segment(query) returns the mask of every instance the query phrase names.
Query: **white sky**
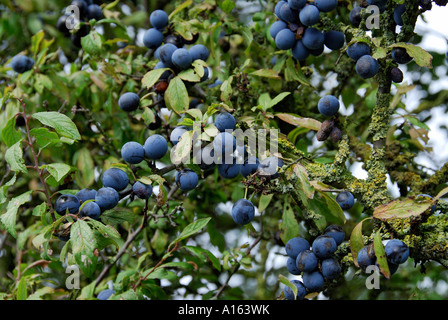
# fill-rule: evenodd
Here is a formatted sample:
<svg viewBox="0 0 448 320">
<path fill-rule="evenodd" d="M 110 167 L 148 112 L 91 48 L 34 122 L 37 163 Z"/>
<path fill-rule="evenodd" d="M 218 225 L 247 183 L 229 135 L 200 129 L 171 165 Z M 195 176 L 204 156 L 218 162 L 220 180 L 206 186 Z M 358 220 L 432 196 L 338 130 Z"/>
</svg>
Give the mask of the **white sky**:
<svg viewBox="0 0 448 320">
<path fill-rule="evenodd" d="M 447 43 L 448 35 L 448 25 L 446 20 L 448 16 L 448 6 L 443 7 L 433 4 L 432 10 L 424 12 L 424 17 L 427 22 L 423 22 L 422 18 L 420 16 L 417 22 L 415 31 L 420 35 L 424 35 L 424 39 L 420 46 L 428 50 L 435 51 L 439 53 L 446 53 L 448 49 Z"/>
</svg>

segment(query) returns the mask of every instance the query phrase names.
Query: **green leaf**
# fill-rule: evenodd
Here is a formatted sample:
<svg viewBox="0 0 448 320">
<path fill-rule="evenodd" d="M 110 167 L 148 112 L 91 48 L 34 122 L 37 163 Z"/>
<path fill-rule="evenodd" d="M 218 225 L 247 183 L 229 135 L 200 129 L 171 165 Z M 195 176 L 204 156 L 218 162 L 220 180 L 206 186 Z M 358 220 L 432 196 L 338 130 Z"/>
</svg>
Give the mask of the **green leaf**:
<svg viewBox="0 0 448 320">
<path fill-rule="evenodd" d="M 327 212 L 328 212 L 330 216 L 332 216 L 337 219 L 337 222 L 341 224 L 345 224 L 346 220 L 345 214 L 340 206 L 333 197 L 332 197 L 326 192 L 322 192 L 318 191 L 318 192 L 325 200 L 327 204 Z"/>
<path fill-rule="evenodd" d="M 231 97 L 232 91 L 232 87 L 231 85 L 233 80 L 233 76 L 231 76 L 223 82 L 220 88 L 221 92 L 221 100 L 224 102 L 228 102 L 230 95 Z"/>
<path fill-rule="evenodd" d="M 100 55 L 102 51 L 102 40 L 101 35 L 97 32 L 95 31 L 91 31 L 87 36 L 81 38 L 81 44 L 84 51 L 90 55 L 95 57 Z"/>
<path fill-rule="evenodd" d="M 275 70 L 269 69 L 260 69 L 250 73 L 251 75 L 256 76 L 268 78 L 275 79 L 280 79 L 280 75 Z"/>
<path fill-rule="evenodd" d="M 87 221 L 87 223 L 97 230 L 103 237 L 111 239 L 118 249 L 121 249 L 122 244 L 123 246 L 123 241 L 120 234 L 116 229 L 109 225 L 107 225 L 101 222 L 91 219 Z"/>
<path fill-rule="evenodd" d="M 51 294 L 55 292 L 55 289 L 50 287 L 43 287 L 38 289 L 27 298 L 27 300 L 43 300 L 42 297 L 43 296 L 47 294 Z"/>
<path fill-rule="evenodd" d="M 269 205 L 272 199 L 274 194 L 272 193 L 267 195 L 263 194 L 260 197 L 258 208 L 259 213 L 260 212 L 263 212 Z"/>
<path fill-rule="evenodd" d="M 148 89 L 152 88 L 157 82 L 165 71 L 170 70 L 169 68 L 162 68 L 160 69 L 156 69 L 152 70 L 145 74 L 143 78 L 142 79 L 142 85 Z"/>
<path fill-rule="evenodd" d="M 44 88 L 50 90 L 53 88 L 53 84 L 52 80 L 46 75 L 37 73 L 36 76 L 35 86 L 36 90 L 40 93 L 42 93 Z"/>
<path fill-rule="evenodd" d="M 29 172 L 28 171 L 25 165 L 25 162 L 23 158 L 23 153 L 21 145 L 22 140 L 19 140 L 12 146 L 6 150 L 5 154 L 5 158 L 8 163 L 9 164 L 12 171 L 17 171 L 25 173 Z"/>
<path fill-rule="evenodd" d="M 181 78 L 177 76 L 170 80 L 169 84 L 164 96 L 166 104 L 168 108 L 174 111 L 179 115 L 189 109 L 189 98 L 187 90 L 185 85 Z"/>
<path fill-rule="evenodd" d="M 46 211 L 47 207 L 47 203 L 46 202 L 43 202 L 39 205 L 35 206 L 32 212 L 32 215 L 35 216 L 41 217 Z"/>
<path fill-rule="evenodd" d="M 19 282 L 17 286 L 17 300 L 26 300 L 27 298 L 27 289 L 26 284 L 27 282 L 25 277 L 22 277 Z"/>
<path fill-rule="evenodd" d="M 211 219 L 211 217 L 207 217 L 209 218 L 202 218 L 195 221 L 191 223 L 187 226 L 185 228 L 177 238 L 170 243 L 169 248 L 177 242 L 179 242 L 197 233 L 203 229 L 208 223 Z"/>
<path fill-rule="evenodd" d="M 198 59 L 194 61 L 193 61 L 192 65 L 193 69 L 201 79 L 204 76 L 205 72 L 205 70 L 203 69 L 207 68 L 207 65 L 205 61 Z"/>
<path fill-rule="evenodd" d="M 296 164 L 293 169 L 295 174 L 298 177 L 299 181 L 298 189 L 299 188 L 303 191 L 305 196 L 309 199 L 313 199 L 315 191 L 314 187 L 311 184 L 309 179 L 308 174 L 304 166 L 300 165 L 301 164 Z M 307 200 L 305 200 L 306 204 Z"/>
<path fill-rule="evenodd" d="M 164 232 L 160 229 L 156 229 L 156 230 L 150 242 L 152 248 L 153 248 L 157 255 L 161 255 L 165 252 L 166 246 L 168 242 L 168 234 Z"/>
<path fill-rule="evenodd" d="M 448 193 L 448 187 L 447 187 L 443 189 L 432 199 L 433 204 L 434 203 L 438 200 L 438 199 L 442 197 L 447 193 Z"/>
<path fill-rule="evenodd" d="M 298 291 L 297 287 L 287 278 L 284 276 L 280 274 L 279 277 L 279 281 L 288 287 L 293 291 L 295 299 L 297 297 Z"/>
<path fill-rule="evenodd" d="M 430 127 L 424 123 L 418 120 L 416 117 L 412 116 L 406 116 L 406 120 L 408 121 L 415 126 L 426 129 L 428 131 L 430 131 Z"/>
<path fill-rule="evenodd" d="M 169 262 L 159 266 L 162 268 L 178 268 L 185 269 L 191 271 L 193 271 L 194 267 L 191 263 L 185 262 Z"/>
<path fill-rule="evenodd" d="M 290 92 L 282 92 L 273 99 L 272 99 L 270 103 L 270 107 L 272 107 L 276 105 L 283 100 L 286 96 L 290 95 Z"/>
<path fill-rule="evenodd" d="M 21 132 L 15 128 L 16 121 L 16 117 L 14 116 L 10 118 L 1 132 L 1 138 L 8 148 L 15 144 L 20 140 L 21 136 Z"/>
<path fill-rule="evenodd" d="M 97 258 L 94 252 L 97 247 L 93 231 L 87 222 L 83 220 L 77 220 L 71 227 L 71 235 L 70 239 L 72 246 L 73 254 L 78 265 L 85 275 L 89 278 L 95 271 L 97 262 Z"/>
<path fill-rule="evenodd" d="M 76 126 L 70 118 L 63 114 L 56 112 L 39 112 L 34 114 L 33 113 L 33 118 L 39 121 L 44 125 L 51 127 L 56 130 L 59 134 L 65 137 L 75 140 L 79 140 L 82 139 Z"/>
<path fill-rule="evenodd" d="M 302 127 L 307 128 L 311 130 L 318 131 L 320 130 L 322 124 L 320 121 L 310 118 L 304 118 L 299 116 L 299 115 L 287 113 L 276 113 L 275 116 L 288 123 L 293 125 Z"/>
<path fill-rule="evenodd" d="M 191 25 L 188 21 L 180 21 L 178 20 L 174 25 L 174 32 L 177 33 L 187 40 L 191 40 L 193 39 L 193 35 Z"/>
<path fill-rule="evenodd" d="M 55 179 L 58 182 L 67 175 L 70 171 L 72 167 L 63 163 L 54 163 L 52 164 L 44 165 L 39 168 L 43 169 L 47 169 L 48 171 Z"/>
<path fill-rule="evenodd" d="M 311 87 L 312 87 L 311 82 L 306 78 L 301 69 L 300 64 L 296 66 L 293 59 L 292 58 L 288 58 L 286 62 L 285 73 L 285 80 L 289 82 L 293 81 L 297 81 L 304 85 Z"/>
<path fill-rule="evenodd" d="M 372 218 L 368 217 L 358 223 L 352 231 L 350 238 L 350 245 L 353 261 L 356 267 L 360 267 L 358 266 L 357 257 L 358 253 L 364 246 L 363 238 L 362 233 L 362 226 L 364 221 Z"/>
<path fill-rule="evenodd" d="M 41 30 L 31 37 L 31 51 L 34 57 L 38 54 L 42 40 L 44 39 L 45 34 L 44 30 Z"/>
<path fill-rule="evenodd" d="M 297 220 L 295 217 L 294 212 L 289 202 L 285 202 L 282 216 L 282 220 L 280 224 L 280 230 L 282 231 L 281 236 L 283 243 L 287 243 L 291 238 L 295 237 L 299 234 L 300 228 L 299 230 L 299 225 Z"/>
<path fill-rule="evenodd" d="M 143 112 L 141 115 L 142 118 L 144 122 L 147 126 L 151 124 L 151 123 L 155 123 L 156 119 L 154 112 L 150 109 L 148 108 L 144 108 Z"/>
<path fill-rule="evenodd" d="M 219 133 L 219 131 L 214 124 L 208 124 L 208 125 L 204 127 L 204 132 L 210 137 L 214 137 L 218 135 Z"/>
<path fill-rule="evenodd" d="M 178 279 L 178 276 L 173 272 L 159 267 L 159 268 L 153 271 L 151 270 L 147 270 L 142 272 L 142 274 L 147 274 L 150 272 L 151 272 L 147 277 L 146 279 L 161 279 L 174 280 Z"/>
<path fill-rule="evenodd" d="M 263 93 L 259 96 L 258 103 L 261 105 L 263 110 L 265 111 L 269 108 L 271 107 L 271 103 L 272 99 L 270 97 L 269 93 Z"/>
<path fill-rule="evenodd" d="M 201 76 L 197 73 L 196 73 L 194 69 L 191 68 L 186 70 L 181 71 L 178 75 L 179 78 L 185 81 L 192 82 L 198 82 L 201 80 Z"/>
<path fill-rule="evenodd" d="M 116 208 L 109 210 L 104 211 L 101 215 L 101 220 L 105 223 L 111 225 L 116 225 L 121 224 L 125 222 L 131 222 L 135 221 L 138 216 L 135 214 L 129 209 L 128 208 L 116 207 Z"/>
<path fill-rule="evenodd" d="M 179 164 L 183 162 L 190 154 L 191 148 L 192 150 L 193 140 L 193 136 L 194 132 L 193 130 L 189 130 L 185 132 L 184 132 L 181 137 L 179 141 L 173 148 L 171 152 L 171 160 L 173 164 Z"/>
<path fill-rule="evenodd" d="M 221 266 L 218 258 L 217 258 L 208 250 L 199 247 L 189 246 L 183 246 L 184 249 L 186 249 L 200 258 L 205 262 L 207 258 L 212 262 L 213 267 L 214 267 L 219 271 L 221 271 Z"/>
<path fill-rule="evenodd" d="M 74 163 L 78 169 L 76 173 L 76 180 L 80 188 L 87 188 L 92 185 L 95 181 L 95 164 L 90 152 L 87 148 L 82 148 L 74 155 Z"/>
<path fill-rule="evenodd" d="M 8 232 L 15 238 L 17 237 L 16 226 L 16 219 L 18 210 L 20 206 L 31 200 L 32 189 L 24 193 L 19 196 L 12 198 L 8 203 L 6 213 L 0 216 L 0 220 Z"/>
<path fill-rule="evenodd" d="M 429 200 L 415 202 L 414 198 L 409 197 L 403 200 L 398 199 L 384 205 L 379 206 L 375 209 L 373 213 L 373 217 L 381 220 L 386 221 L 393 218 L 406 218 L 419 216 L 427 210 L 433 205 L 433 201 Z"/>
<path fill-rule="evenodd" d="M 178 6 L 170 13 L 169 18 L 171 21 L 171 18 L 179 12 L 188 7 L 193 3 L 193 0 L 188 0 Z"/>
<path fill-rule="evenodd" d="M 218 5 L 220 6 L 218 7 L 226 13 L 230 13 L 235 7 L 235 2 L 231 0 L 222 0 L 224 1 L 220 1 Z"/>
<path fill-rule="evenodd" d="M 59 138 L 58 134 L 49 130 L 48 128 L 42 127 L 40 128 L 34 128 L 30 130 L 30 134 L 34 137 L 36 138 L 36 144 L 40 147 L 38 148 L 43 149 L 53 144 L 60 143 L 62 142 Z"/>
<path fill-rule="evenodd" d="M 377 47 L 375 53 L 371 56 L 375 59 L 382 59 L 386 57 L 387 56 L 387 52 L 386 49 L 385 49 L 381 47 Z"/>
<path fill-rule="evenodd" d="M 375 233 L 374 240 L 374 247 L 375 255 L 377 259 L 377 263 L 379 267 L 382 274 L 388 279 L 390 279 L 390 272 L 387 259 L 381 237 L 380 230 L 379 230 Z"/>
<path fill-rule="evenodd" d="M 79 299 L 83 299 L 87 300 L 93 298 L 95 290 L 96 284 L 95 280 L 94 282 L 93 280 L 91 283 L 85 286 L 81 289 L 81 294 L 79 298 Z"/>
<path fill-rule="evenodd" d="M 391 47 L 400 47 L 406 49 L 406 51 L 414 60 L 419 66 L 424 67 L 432 68 L 432 62 L 433 56 L 421 47 L 408 43 L 397 43 L 390 46 Z"/>
<path fill-rule="evenodd" d="M 203 115 L 202 114 L 201 110 L 197 109 L 190 109 L 186 111 L 186 113 L 192 116 L 195 120 L 196 121 L 201 121 Z"/>
</svg>

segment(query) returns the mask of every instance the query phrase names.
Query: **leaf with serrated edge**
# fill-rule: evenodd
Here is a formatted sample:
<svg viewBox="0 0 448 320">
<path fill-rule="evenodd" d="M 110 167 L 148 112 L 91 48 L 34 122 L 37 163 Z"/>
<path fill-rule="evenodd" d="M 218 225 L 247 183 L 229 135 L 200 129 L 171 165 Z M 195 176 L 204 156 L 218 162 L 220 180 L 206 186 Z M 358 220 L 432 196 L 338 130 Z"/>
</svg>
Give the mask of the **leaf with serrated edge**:
<svg viewBox="0 0 448 320">
<path fill-rule="evenodd" d="M 16 223 L 16 219 L 18 210 L 20 206 L 31 200 L 31 195 L 32 191 L 28 191 L 18 196 L 13 198 L 9 201 L 7 206 L 6 213 L 0 216 L 0 220 L 6 229 L 13 237 L 17 238 Z"/>
<path fill-rule="evenodd" d="M 299 179 L 301 188 L 307 197 L 308 199 L 312 199 L 314 196 L 315 190 L 314 188 L 311 184 L 309 180 L 308 174 L 304 166 L 300 165 L 301 164 L 296 164 L 293 169 L 295 174 L 298 178 Z"/>
<path fill-rule="evenodd" d="M 251 75 L 262 77 L 270 78 L 275 79 L 280 79 L 280 78 L 279 74 L 275 71 L 271 69 L 260 69 L 251 73 Z"/>
<path fill-rule="evenodd" d="M 211 219 L 210 217 L 206 218 L 202 218 L 195 221 L 191 223 L 187 226 L 185 228 L 177 238 L 170 243 L 169 248 L 171 248 L 175 243 L 183 240 L 197 233 L 205 227 Z"/>
<path fill-rule="evenodd" d="M 5 155 L 5 159 L 10 166 L 11 170 L 14 171 L 19 171 L 25 173 L 29 172 L 28 171 L 25 165 L 25 163 L 23 157 L 23 152 L 21 146 L 21 144 L 22 140 L 19 140 L 12 146 L 6 150 Z"/>
<path fill-rule="evenodd" d="M 180 164 L 190 153 L 192 147 L 192 143 L 193 131 L 190 130 L 183 133 L 179 141 L 173 148 L 170 155 L 173 164 Z"/>
<path fill-rule="evenodd" d="M 406 49 L 406 51 L 414 60 L 420 67 L 427 67 L 431 69 L 432 69 L 432 62 L 433 56 L 428 52 L 419 46 L 407 43 L 396 43 L 390 46 L 391 47 L 400 47 Z"/>
<path fill-rule="evenodd" d="M 75 140 L 80 140 L 81 137 L 77 128 L 73 121 L 65 115 L 57 112 L 37 112 L 31 116 L 39 121 L 43 124 L 53 128 L 61 135 Z"/>
<path fill-rule="evenodd" d="M 282 113 L 278 113 L 274 115 L 288 123 L 293 125 L 307 128 L 316 131 L 320 130 L 322 124 L 320 121 L 310 118 L 303 118 L 297 115 L 293 114 Z"/>
<path fill-rule="evenodd" d="M 406 218 L 419 216 L 427 210 L 432 206 L 432 201 L 423 201 L 419 203 L 415 202 L 413 198 L 408 198 L 403 200 L 398 199 L 388 203 L 384 205 L 379 206 L 375 209 L 373 213 L 373 217 L 385 221 L 394 218 Z"/>
<path fill-rule="evenodd" d="M 167 107 L 171 110 L 175 111 L 179 115 L 188 110 L 189 106 L 189 98 L 188 94 L 187 89 L 183 81 L 179 77 L 175 77 L 170 80 L 168 87 L 165 93 L 165 100 Z"/>
<path fill-rule="evenodd" d="M 152 88 L 160 78 L 163 73 L 168 70 L 171 70 L 168 68 L 163 68 L 159 69 L 155 69 L 150 71 L 146 73 L 142 79 L 142 85 L 146 87 L 148 89 Z"/>
</svg>

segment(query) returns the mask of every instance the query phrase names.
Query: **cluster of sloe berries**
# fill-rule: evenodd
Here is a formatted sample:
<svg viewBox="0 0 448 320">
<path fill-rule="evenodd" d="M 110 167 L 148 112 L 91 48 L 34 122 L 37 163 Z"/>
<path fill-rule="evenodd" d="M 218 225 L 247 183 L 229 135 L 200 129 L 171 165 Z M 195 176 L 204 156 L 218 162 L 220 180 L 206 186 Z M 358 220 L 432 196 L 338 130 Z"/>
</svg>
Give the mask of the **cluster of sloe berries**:
<svg viewBox="0 0 448 320">
<path fill-rule="evenodd" d="M 274 10 L 275 14 L 280 20 L 275 21 L 270 28 L 270 35 L 275 41 L 276 47 L 281 50 L 287 50 L 291 49 L 293 57 L 299 61 L 303 61 L 310 55 L 318 56 L 322 54 L 325 46 L 331 50 L 339 50 L 344 46 L 345 40 L 344 32 L 333 30 L 324 33 L 315 26 L 319 23 L 321 12 L 326 13 L 336 9 L 338 2 L 337 0 L 317 0 L 307 3 L 307 0 L 281 0 L 276 5 Z"/>
<path fill-rule="evenodd" d="M 272 179 L 278 177 L 277 169 L 285 164 L 279 157 L 269 157 L 261 161 L 256 156 L 250 156 L 245 145 L 237 145 L 237 140 L 232 133 L 235 129 L 237 122 L 234 116 L 225 110 L 212 115 L 211 120 L 219 132 L 213 139 L 212 143 L 202 145 L 198 152 L 192 155 L 193 161 L 203 172 L 210 172 L 216 168 L 220 176 L 225 179 L 232 179 L 241 174 L 244 178 L 256 173 Z M 204 45 L 196 44 L 187 49 L 184 45 L 195 43 L 197 36 L 192 43 L 172 33 L 170 29 L 168 15 L 162 10 L 154 10 L 149 17 L 152 27 L 145 32 L 143 42 L 147 48 L 154 50 L 154 56 L 161 61 L 156 64 L 155 69 L 168 68 L 161 76 L 155 87 L 159 100 L 163 100 L 163 96 L 169 81 L 174 75 L 183 70 L 190 68 L 195 60 L 206 62 L 209 56 L 209 51 Z M 128 142 L 122 146 L 121 154 L 124 161 L 131 164 L 138 164 L 146 158 L 154 160 L 161 159 L 169 149 L 167 139 L 161 135 L 155 134 L 146 139 L 144 146 L 134 141 Z M 189 168 L 178 168 L 174 176 L 175 182 L 181 191 L 192 191 L 199 184 L 199 177 L 197 172 Z M 241 199 L 234 205 L 232 216 L 237 224 L 244 225 L 252 221 L 255 213 L 254 205 L 249 200 Z M 123 111 L 130 112 L 137 110 L 140 105 L 140 99 L 137 93 L 127 92 L 120 96 L 118 104 Z M 180 125 L 171 130 L 168 138 L 174 148 L 186 132 L 192 130 L 190 126 Z M 204 74 L 200 81 L 208 80 L 208 68 L 204 65 Z M 190 108 L 200 107 L 191 101 Z"/>
<path fill-rule="evenodd" d="M 168 28 L 169 24 L 169 15 L 164 11 L 159 9 L 154 11 L 150 14 L 150 22 L 152 27 L 145 32 L 143 38 L 143 42 L 146 47 L 154 50 L 154 57 L 160 60 L 156 65 L 154 69 L 171 68 L 163 73 L 159 81 L 155 86 L 156 92 L 162 93 L 167 89 L 169 78 L 181 71 L 189 69 L 194 61 L 199 59 L 205 62 L 209 56 L 209 51 L 204 45 L 200 44 L 194 45 L 187 49 L 185 45 L 194 44 L 198 39 L 198 34 L 194 35 L 192 40 L 187 40 L 180 36 L 175 34 Z M 209 76 L 209 71 L 207 67 L 203 67 L 204 72 L 201 76 L 200 82 L 207 80 Z"/>
<path fill-rule="evenodd" d="M 99 220 L 101 215 L 104 211 L 112 209 L 118 205 L 120 198 L 119 192 L 125 190 L 130 181 L 126 172 L 118 168 L 113 167 L 104 171 L 101 178 L 103 187 L 97 190 L 85 188 L 79 191 L 74 195 L 70 194 L 65 194 L 58 197 L 54 207 L 56 212 L 62 216 L 67 214 L 76 215 L 80 218 L 87 217 L 95 220 Z M 152 186 L 143 187 L 139 181 L 133 184 L 133 190 L 136 195 L 140 197 L 144 197 L 148 198 L 152 192 Z M 67 241 L 70 236 L 69 234 L 64 237 L 58 237 L 62 240 Z"/>
<path fill-rule="evenodd" d="M 358 75 L 364 79 L 368 79 L 374 77 L 378 73 L 379 69 L 379 62 L 371 56 L 371 51 L 370 47 L 367 43 L 361 42 L 357 42 L 348 46 L 346 52 L 348 56 L 356 62 L 356 71 Z"/>
<path fill-rule="evenodd" d="M 213 123 L 219 132 L 214 138 L 212 143 L 202 147 L 198 151 L 193 157 L 193 163 L 198 165 L 201 170 L 208 172 L 216 168 L 220 176 L 225 179 L 232 179 L 241 174 L 243 178 L 256 173 L 272 179 L 279 177 L 277 170 L 285 164 L 281 159 L 273 156 L 260 161 L 257 157 L 249 155 L 244 145 L 239 146 L 235 137 L 231 132 L 236 129 L 236 118 L 226 110 L 215 114 Z M 146 158 L 154 160 L 161 159 L 168 150 L 168 142 L 162 135 L 154 134 L 149 137 L 143 145 L 135 141 L 131 141 L 124 144 L 121 150 L 121 154 L 124 161 L 131 164 L 138 164 Z M 235 203 L 232 212 L 232 216 L 237 224 L 244 225 L 252 221 L 256 210 L 249 200 L 241 199 Z M 181 191 L 189 191 L 195 188 L 199 182 L 199 175 L 193 170 L 186 167 L 177 171 L 175 175 L 175 181 Z M 137 94 L 129 92 L 121 96 L 118 103 L 121 109 L 127 111 L 136 110 L 139 106 L 139 98 Z M 171 132 L 169 138 L 173 147 L 177 145 L 184 134 L 193 128 L 184 125 L 175 127 Z"/>
<path fill-rule="evenodd" d="M 57 29 L 61 32 L 67 37 L 70 37 L 73 44 L 77 47 L 81 47 L 81 38 L 85 36 L 90 32 L 90 28 L 88 24 L 84 23 L 77 29 L 73 29 L 76 27 L 77 19 L 81 22 L 87 22 L 93 19 L 100 20 L 104 17 L 100 5 L 94 4 L 92 0 L 73 0 L 68 8 L 77 7 L 79 11 L 74 10 L 76 9 L 68 10 L 66 9 L 64 14 L 60 16 L 57 22 Z M 76 32 L 71 32 L 72 29 Z M 66 12 L 70 10 L 70 13 Z"/>
<path fill-rule="evenodd" d="M 389 270 L 391 275 L 395 273 L 398 269 L 399 265 L 407 261 L 410 252 L 408 247 L 405 243 L 398 239 L 387 240 L 384 248 L 388 264 Z M 369 245 L 365 246 L 358 252 L 357 259 L 358 265 L 364 272 L 368 266 L 376 266 L 376 257 L 374 248 L 373 243 Z"/>
<path fill-rule="evenodd" d="M 330 225 L 325 229 L 324 234 L 315 238 L 311 245 L 306 239 L 299 237 L 291 238 L 286 244 L 285 249 L 288 256 L 286 266 L 289 272 L 293 275 L 302 275 L 302 281 L 296 279 L 291 281 L 297 288 L 297 296 L 295 297 L 292 289 L 287 286 L 284 289 L 284 295 L 287 300 L 303 300 L 308 293 L 319 292 L 323 290 L 326 281 L 331 281 L 337 279 L 341 273 L 341 269 L 338 260 L 333 256 L 338 247 L 345 239 L 345 234 L 341 226 L 337 225 Z"/>
<path fill-rule="evenodd" d="M 245 145 L 238 145 L 237 140 L 231 132 L 236 129 L 236 119 L 231 113 L 225 111 L 216 113 L 213 123 L 219 132 L 214 138 L 212 143 L 201 148 L 193 157 L 194 163 L 198 165 L 201 170 L 209 171 L 217 167 L 219 175 L 225 179 L 231 179 L 236 178 L 240 173 L 244 178 L 256 173 L 273 178 L 278 178 L 277 169 L 285 164 L 280 158 L 274 157 L 268 157 L 261 162 L 256 156 L 250 156 Z M 176 145 L 184 133 L 192 128 L 185 126 L 178 126 L 172 130 L 170 137 L 171 142 Z"/>
</svg>

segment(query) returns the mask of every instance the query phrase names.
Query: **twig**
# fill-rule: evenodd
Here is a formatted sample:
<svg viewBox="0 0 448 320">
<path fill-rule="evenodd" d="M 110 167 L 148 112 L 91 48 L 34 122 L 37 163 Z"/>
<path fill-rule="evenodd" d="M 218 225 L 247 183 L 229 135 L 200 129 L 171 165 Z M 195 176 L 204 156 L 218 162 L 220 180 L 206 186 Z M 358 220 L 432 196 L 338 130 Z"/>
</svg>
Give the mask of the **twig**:
<svg viewBox="0 0 448 320">
<path fill-rule="evenodd" d="M 148 208 L 147 203 L 148 205 L 148 201 L 147 200 L 145 206 L 143 210 L 144 215 L 143 220 L 139 227 L 132 233 L 128 236 L 128 238 L 120 250 L 115 257 L 112 263 L 106 265 L 100 274 L 96 279 L 95 282 L 95 286 L 97 286 L 104 278 L 110 270 L 115 263 L 117 263 L 119 259 L 123 256 L 127 249 L 132 243 L 136 237 L 140 234 L 146 226 L 147 222 L 148 214 L 147 215 Z M 158 211 L 158 207 L 156 207 L 157 212 Z"/>
<path fill-rule="evenodd" d="M 224 290 L 227 286 L 230 281 L 230 280 L 234 274 L 238 271 L 241 266 L 241 265 L 238 261 L 238 263 L 233 269 L 230 273 L 227 279 L 224 284 L 220 287 L 216 293 L 212 298 L 213 299 L 217 299 L 222 294 Z M 246 256 L 250 255 L 251 250 L 262 240 L 261 234 L 248 249 L 246 252 Z"/>
<path fill-rule="evenodd" d="M 36 153 L 33 146 L 33 141 L 30 132 L 29 125 L 29 121 L 30 117 L 27 117 L 26 112 L 26 106 L 22 99 L 18 99 L 22 106 L 22 115 L 25 120 L 25 126 L 28 139 L 27 143 L 32 153 L 34 162 L 34 168 L 37 172 L 39 176 L 40 181 L 43 187 L 43 191 L 46 197 L 47 203 L 53 222 L 55 222 L 56 218 L 54 213 L 54 209 L 51 201 L 51 197 L 48 190 L 48 187 L 43 176 L 43 171 L 39 167 L 38 155 Z"/>
<path fill-rule="evenodd" d="M 148 216 L 148 200 L 147 200 L 144 207 L 143 212 L 144 216 L 142 222 L 138 228 L 132 233 L 128 237 L 121 249 L 114 258 L 113 262 L 105 266 L 100 275 L 96 278 L 95 283 L 96 287 L 105 277 L 110 270 L 119 260 L 124 254 L 128 248 L 136 238 L 144 229 L 149 221 L 155 216 L 157 216 L 158 211 L 162 208 L 162 205 L 157 204 L 154 208 L 152 213 Z M 170 199 L 177 189 L 177 185 L 174 185 L 171 189 L 167 196 L 167 201 Z"/>
<path fill-rule="evenodd" d="M 149 275 L 153 273 L 157 268 L 159 268 L 166 259 L 171 256 L 171 255 L 174 251 L 178 250 L 178 242 L 176 242 L 173 248 L 166 254 L 163 257 L 145 276 L 140 277 L 138 281 L 132 287 L 134 291 L 135 291 L 138 286 L 149 277 Z"/>
</svg>

